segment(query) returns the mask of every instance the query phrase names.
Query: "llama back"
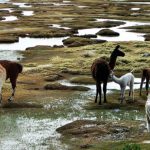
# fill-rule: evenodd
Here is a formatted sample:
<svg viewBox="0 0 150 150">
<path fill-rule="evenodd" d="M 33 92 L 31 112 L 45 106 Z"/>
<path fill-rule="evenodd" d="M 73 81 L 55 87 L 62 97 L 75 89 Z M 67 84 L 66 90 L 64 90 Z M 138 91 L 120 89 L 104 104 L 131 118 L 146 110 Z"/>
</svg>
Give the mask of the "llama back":
<svg viewBox="0 0 150 150">
<path fill-rule="evenodd" d="M 108 63 L 104 60 L 102 59 L 96 59 L 93 63 L 91 68 L 92 76 L 93 78 L 99 80 L 99 81 L 107 79 L 105 80 L 107 80 L 108 77 L 105 75 L 110 74 L 110 71 Z"/>
</svg>

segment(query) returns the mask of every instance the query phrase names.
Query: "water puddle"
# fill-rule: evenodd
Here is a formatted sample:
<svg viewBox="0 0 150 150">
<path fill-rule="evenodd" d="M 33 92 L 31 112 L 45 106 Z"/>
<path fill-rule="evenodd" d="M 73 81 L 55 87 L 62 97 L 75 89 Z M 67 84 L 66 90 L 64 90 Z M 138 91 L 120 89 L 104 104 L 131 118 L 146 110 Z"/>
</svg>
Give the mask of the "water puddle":
<svg viewBox="0 0 150 150">
<path fill-rule="evenodd" d="M 63 41 L 62 43 L 63 40 L 69 38 L 67 37 L 51 38 L 36 38 L 22 37 L 24 38 L 20 37 L 19 38 L 19 42 L 7 44 L 0 44 L 0 50 L 24 50 L 29 47 L 34 47 L 38 45 L 38 44 L 40 45 L 44 45 L 51 46 L 53 47 L 54 45 L 59 46 L 63 45 Z"/>
<path fill-rule="evenodd" d="M 13 12 L 12 8 L 1 8 L 0 11 L 3 10 L 9 11 L 9 13 Z"/>
<path fill-rule="evenodd" d="M 0 60 L 5 60 L 18 61 L 22 59 L 23 59 L 23 55 L 17 51 L 13 51 L 3 50 L 5 51 L 0 51 Z"/>
<path fill-rule="evenodd" d="M 69 123 L 78 119 L 83 120 L 81 119 L 86 119 L 104 121 L 132 120 L 144 120 L 144 112 L 136 110 L 127 110 L 129 111 L 117 109 L 111 110 L 87 110 L 83 108 L 90 100 L 94 96 L 86 92 L 64 92 L 64 90 L 62 94 L 60 90 L 59 94 L 55 95 L 58 97 L 48 97 L 46 101 L 43 97 L 39 102 L 44 104 L 44 109 L 37 109 L 39 108 L 32 109 L 5 109 L 0 111 L 0 144 L 1 150 L 12 149 L 20 150 L 21 149 L 40 149 L 45 150 L 49 149 L 58 150 L 65 150 L 69 149 L 67 145 L 63 144 L 59 139 L 60 138 L 60 134 L 56 132 L 57 128 Z"/>
<path fill-rule="evenodd" d="M 142 8 L 131 8 L 131 10 L 136 11 L 140 10 Z"/>
<path fill-rule="evenodd" d="M 132 4 L 136 4 L 145 5 L 150 5 L 150 2 L 127 2 L 119 1 L 115 1 L 115 2 L 123 4 L 130 4 L 128 5 Z"/>
<path fill-rule="evenodd" d="M 0 0 L 0 3 L 4 3 L 9 2 L 9 0 Z"/>
<path fill-rule="evenodd" d="M 21 8 L 28 8 L 32 7 L 32 6 L 26 3 L 12 3 L 12 4 L 20 7 Z"/>
<path fill-rule="evenodd" d="M 130 32 L 130 29 L 125 29 L 123 28 L 134 26 L 146 25 L 150 25 L 150 23 L 138 22 L 126 21 L 122 20 L 106 19 L 97 19 L 97 22 L 110 21 L 118 21 L 125 22 L 125 24 L 115 27 L 108 28 L 110 29 L 120 34 L 120 35 L 116 37 L 117 36 L 113 37 L 103 36 L 98 35 L 96 39 L 98 39 L 110 41 L 143 41 L 146 39 L 143 36 L 146 34 L 140 33 Z M 84 29 L 78 30 L 78 34 L 76 35 L 80 35 L 79 36 L 91 34 L 94 35 L 99 31 L 105 28 L 92 28 L 90 29 Z"/>
<path fill-rule="evenodd" d="M 89 6 L 81 6 L 77 5 L 77 7 L 82 8 L 87 8 Z"/>
<path fill-rule="evenodd" d="M 64 27 L 58 24 L 51 24 L 50 27 L 63 29 L 66 29 L 67 30 L 72 28 L 66 27 Z"/>
<path fill-rule="evenodd" d="M 147 144 L 150 144 L 150 140 L 146 140 L 141 143 Z"/>
<path fill-rule="evenodd" d="M 34 11 L 24 11 L 21 13 L 25 16 L 30 16 L 34 15 Z"/>
<path fill-rule="evenodd" d="M 67 6 L 72 5 L 74 4 L 66 3 L 51 3 L 55 6 Z"/>
<path fill-rule="evenodd" d="M 1 17 L 5 19 L 1 21 L 3 22 L 6 22 L 18 20 L 19 19 L 15 16 L 3 16 L 5 17 Z"/>
<path fill-rule="evenodd" d="M 91 88 L 90 93 L 94 95 L 96 91 L 96 87 L 95 84 L 91 85 L 87 84 L 79 84 L 71 83 L 67 80 L 60 80 L 59 83 L 63 84 L 61 85 L 70 86 L 78 86 L 78 85 L 90 88 L 90 90 Z M 108 82 L 107 86 L 108 92 L 106 93 L 112 93 L 112 90 L 120 90 L 120 87 L 117 83 L 113 82 Z M 134 88 L 135 89 L 139 89 L 140 87 L 141 78 L 135 78 L 134 83 L 135 81 Z M 126 89 L 128 90 L 129 89 L 128 85 Z"/>
</svg>

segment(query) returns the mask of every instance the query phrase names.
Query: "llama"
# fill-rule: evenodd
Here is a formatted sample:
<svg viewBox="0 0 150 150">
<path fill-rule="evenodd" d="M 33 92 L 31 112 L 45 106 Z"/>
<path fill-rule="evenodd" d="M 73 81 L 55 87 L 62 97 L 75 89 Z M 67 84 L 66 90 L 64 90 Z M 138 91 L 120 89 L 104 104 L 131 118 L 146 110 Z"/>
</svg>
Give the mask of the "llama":
<svg viewBox="0 0 150 150">
<path fill-rule="evenodd" d="M 149 86 L 150 74 L 150 68 L 145 68 L 144 70 L 143 68 L 141 81 L 140 88 L 140 97 L 141 95 L 142 89 L 144 80 L 146 79 L 146 87 L 145 85 L 146 91 L 147 96 L 149 92 L 148 88 L 149 90 Z"/>
<path fill-rule="evenodd" d="M 132 93 L 132 99 L 134 102 L 134 75 L 132 74 L 132 70 L 130 73 L 127 73 L 119 78 L 116 77 L 113 73 L 113 71 L 110 75 L 110 76 L 112 80 L 113 81 L 118 84 L 120 85 L 121 91 L 120 95 L 121 97 L 120 96 L 121 102 L 122 104 L 123 100 L 124 98 L 125 100 L 125 91 L 127 86 L 129 86 L 130 90 L 129 91 L 129 97 Z"/>
<path fill-rule="evenodd" d="M 150 132 L 150 95 L 148 95 L 147 102 L 146 100 L 145 106 L 146 120 L 146 121 L 148 132 Z"/>
<path fill-rule="evenodd" d="M 0 74 L 1 72 L 0 77 L 0 96 L 1 94 L 0 98 L 0 102 L 2 101 L 2 97 L 1 92 L 2 86 L 5 80 L 10 79 L 11 85 L 13 90 L 11 95 L 8 99 L 9 103 L 10 102 L 14 99 L 16 84 L 17 78 L 19 73 L 21 73 L 23 68 L 21 64 L 15 62 L 4 60 L 0 60 Z"/>
<path fill-rule="evenodd" d="M 106 95 L 107 89 L 107 84 L 110 73 L 110 70 L 113 70 L 115 66 L 117 57 L 120 56 L 125 56 L 125 52 L 124 54 L 123 52 L 119 50 L 120 46 L 118 44 L 113 51 L 110 57 L 110 59 L 109 64 L 107 61 L 100 58 L 95 60 L 92 65 L 91 68 L 92 76 L 96 82 L 96 92 L 95 103 L 97 103 L 97 98 L 99 94 L 99 104 L 101 104 L 101 85 L 103 82 L 103 87 L 104 99 L 104 103 L 107 103 Z"/>
</svg>

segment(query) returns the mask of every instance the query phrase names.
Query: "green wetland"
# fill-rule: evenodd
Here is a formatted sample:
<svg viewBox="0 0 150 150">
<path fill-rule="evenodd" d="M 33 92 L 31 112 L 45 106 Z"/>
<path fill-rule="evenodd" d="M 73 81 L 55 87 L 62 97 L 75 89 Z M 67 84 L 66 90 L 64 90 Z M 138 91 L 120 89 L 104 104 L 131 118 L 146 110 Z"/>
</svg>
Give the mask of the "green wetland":
<svg viewBox="0 0 150 150">
<path fill-rule="evenodd" d="M 0 110 L 0 149 L 5 150 L 74 150 L 82 149 L 97 150 L 121 150 L 128 145 L 133 145 L 135 144 L 143 150 L 149 150 L 150 136 L 146 129 L 145 114 L 145 103 L 147 99 L 145 89 L 143 88 L 142 96 L 139 96 L 139 87 L 142 69 L 148 67 L 150 63 L 150 21 L 149 17 L 150 5 L 150 1 L 129 0 L 125 1 L 102 0 L 72 0 L 68 1 L 58 0 L 0 0 L 0 59 L 6 59 L 20 62 L 24 66 L 23 73 L 19 75 L 14 103 L 8 103 L 7 99 L 10 94 L 10 84 L 8 80 L 5 84 L 2 91 L 3 99 Z M 118 43 L 126 55 L 117 59 L 115 73 L 119 76 L 128 72 L 134 68 L 134 74 L 136 78 L 135 89 L 135 100 L 133 103 L 126 92 L 126 99 L 121 105 L 118 99 L 120 91 L 116 84 L 109 82 L 107 95 L 108 103 L 100 105 L 94 103 L 95 93 L 95 81 L 92 79 L 90 70 L 92 62 L 97 58 L 102 57 L 108 61 L 111 53 Z"/>
</svg>

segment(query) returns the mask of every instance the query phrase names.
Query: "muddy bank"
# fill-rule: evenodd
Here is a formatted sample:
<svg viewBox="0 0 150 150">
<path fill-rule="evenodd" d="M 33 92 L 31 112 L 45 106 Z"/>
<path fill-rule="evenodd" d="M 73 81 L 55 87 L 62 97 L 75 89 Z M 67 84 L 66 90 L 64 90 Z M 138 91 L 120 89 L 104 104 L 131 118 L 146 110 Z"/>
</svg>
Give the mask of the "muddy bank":
<svg viewBox="0 0 150 150">
<path fill-rule="evenodd" d="M 74 145 L 72 148 L 74 149 L 75 147 L 89 149 L 87 148 L 91 148 L 94 149 L 95 145 L 100 142 L 104 142 L 104 141 L 109 143 L 111 140 L 111 142 L 116 141 L 130 140 L 138 138 L 143 135 L 147 132 L 145 127 L 143 123 L 139 124 L 138 122 L 116 122 L 112 122 L 85 120 L 77 120 L 73 122 L 56 129 L 58 130 L 55 130 L 63 135 L 62 139 L 67 138 L 69 142 L 70 141 L 74 140 Z"/>
<path fill-rule="evenodd" d="M 56 130 L 57 131 L 63 135 L 65 136 L 69 135 L 77 138 L 80 137 L 86 138 L 89 137 L 96 137 L 100 139 L 101 140 L 105 139 L 110 140 L 123 140 L 132 136 L 132 137 L 139 134 L 139 129 L 137 130 L 138 131 L 133 133 L 134 128 L 137 128 L 138 126 L 137 124 L 133 125 L 125 124 L 127 123 L 107 122 L 103 121 L 99 122 L 100 121 L 84 120 L 77 120 L 73 122 L 65 125 L 61 127 Z M 140 130 L 141 133 L 144 132 L 144 128 L 142 131 Z"/>
</svg>

